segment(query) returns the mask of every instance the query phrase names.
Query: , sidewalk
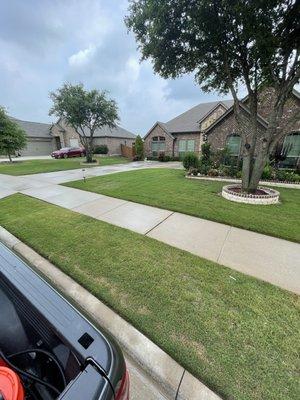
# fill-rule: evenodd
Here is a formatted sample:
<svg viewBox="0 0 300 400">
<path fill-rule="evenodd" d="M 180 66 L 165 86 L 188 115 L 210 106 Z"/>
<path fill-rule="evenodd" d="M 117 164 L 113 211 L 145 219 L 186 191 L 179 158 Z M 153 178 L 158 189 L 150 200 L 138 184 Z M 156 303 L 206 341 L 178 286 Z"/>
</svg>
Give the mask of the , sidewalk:
<svg viewBox="0 0 300 400">
<path fill-rule="evenodd" d="M 0 198 L 18 192 L 89 216 L 142 234 L 210 260 L 271 283 L 287 290 L 300 294 L 300 244 L 295 243 L 191 216 L 158 208 L 135 203 L 94 193 L 57 185 L 59 183 L 76 179 L 82 171 L 63 171 L 59 173 L 38 174 L 34 175 L 19 177 L 0 175 Z M 117 166 L 103 167 L 97 167 L 90 172 L 94 176 L 141 168 L 153 167 L 153 163 L 134 163 Z"/>
<path fill-rule="evenodd" d="M 43 156 L 28 156 L 12 157 L 13 161 L 22 161 L 33 160 L 44 159 L 49 160 L 53 158 L 49 155 L 45 155 Z M 0 162 L 9 162 L 9 158 L 5 157 L 0 157 Z"/>
</svg>

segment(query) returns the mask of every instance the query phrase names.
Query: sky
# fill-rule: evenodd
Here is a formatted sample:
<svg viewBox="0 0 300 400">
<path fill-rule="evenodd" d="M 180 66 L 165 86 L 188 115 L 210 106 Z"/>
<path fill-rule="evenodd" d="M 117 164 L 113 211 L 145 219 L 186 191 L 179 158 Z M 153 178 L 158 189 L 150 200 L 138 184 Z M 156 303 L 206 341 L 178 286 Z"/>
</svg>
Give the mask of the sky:
<svg viewBox="0 0 300 400">
<path fill-rule="evenodd" d="M 128 33 L 123 18 L 127 14 L 128 0 L 0 0 L 0 104 L 8 110 L 9 115 L 25 120 L 41 122 L 54 122 L 55 118 L 48 115 L 51 104 L 49 93 L 60 87 L 64 82 L 81 83 L 88 89 L 108 90 L 110 97 L 116 100 L 119 108 L 120 125 L 136 134 L 145 135 L 157 120 L 165 122 L 199 103 L 217 100 L 221 97 L 216 93 L 204 94 L 194 82 L 193 76 L 187 75 L 175 80 L 166 80 L 155 74 L 150 61 L 140 62 L 140 55 L 133 33 Z"/>
</svg>

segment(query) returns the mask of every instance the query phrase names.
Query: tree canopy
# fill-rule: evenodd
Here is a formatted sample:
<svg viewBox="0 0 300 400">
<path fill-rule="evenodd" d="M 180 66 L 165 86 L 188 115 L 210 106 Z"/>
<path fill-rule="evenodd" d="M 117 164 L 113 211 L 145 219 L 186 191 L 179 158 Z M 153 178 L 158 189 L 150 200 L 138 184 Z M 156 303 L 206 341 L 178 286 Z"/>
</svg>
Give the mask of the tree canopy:
<svg viewBox="0 0 300 400">
<path fill-rule="evenodd" d="M 250 113 L 249 128 L 244 136 L 243 161 L 243 188 L 248 191 L 256 190 L 262 171 L 270 153 L 282 136 L 278 128 L 284 111 L 284 106 L 300 76 L 300 1 L 291 0 L 130 0 L 129 13 L 125 20 L 127 27 L 134 32 L 142 54 L 142 59 L 152 59 L 155 72 L 166 78 L 175 78 L 186 73 L 193 73 L 197 82 L 204 91 L 217 91 L 221 93 L 231 93 L 234 100 L 234 110 L 237 123 L 242 127 L 242 114 L 238 90 L 241 85 L 246 88 Z M 265 85 L 274 87 L 274 107 L 268 118 L 268 127 L 262 136 L 259 132 L 257 121 L 258 111 L 258 91 Z"/>
<path fill-rule="evenodd" d="M 8 156 L 10 161 L 12 161 L 12 155 L 26 147 L 27 142 L 27 138 L 25 133 L 19 126 L 19 125 L 12 121 L 7 115 L 4 108 L 0 107 L 0 153 L 4 154 Z"/>
<path fill-rule="evenodd" d="M 63 119 L 67 124 L 74 128 L 80 138 L 80 140 L 86 151 L 87 159 L 88 162 L 92 161 L 93 142 L 95 130 L 107 126 L 109 129 L 115 127 L 118 119 L 118 110 L 116 102 L 112 99 L 108 99 L 106 91 L 91 90 L 89 91 L 85 90 L 82 84 L 74 85 L 66 83 L 55 92 L 50 93 L 50 97 L 53 101 L 53 105 L 49 113 Z"/>
</svg>

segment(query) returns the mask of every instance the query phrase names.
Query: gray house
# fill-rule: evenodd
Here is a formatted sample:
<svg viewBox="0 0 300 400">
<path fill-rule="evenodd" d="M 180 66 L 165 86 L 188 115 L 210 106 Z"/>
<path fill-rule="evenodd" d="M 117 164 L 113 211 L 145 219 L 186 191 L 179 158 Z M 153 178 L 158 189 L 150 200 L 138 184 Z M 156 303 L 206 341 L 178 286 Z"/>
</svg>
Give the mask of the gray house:
<svg viewBox="0 0 300 400">
<path fill-rule="evenodd" d="M 39 123 L 35 122 L 25 121 L 10 117 L 11 120 L 19 125 L 25 132 L 28 140 L 27 147 L 20 152 L 22 156 L 32 156 L 49 155 L 55 148 L 55 144 L 51 132 L 52 124 Z"/>
<path fill-rule="evenodd" d="M 50 124 L 25 121 L 10 117 L 11 120 L 16 123 L 25 131 L 28 140 L 27 147 L 20 152 L 21 156 L 33 156 L 50 155 L 52 151 L 65 147 L 76 147 L 80 146 L 80 142 L 78 134 L 70 127 L 66 125 L 63 121 L 59 120 L 54 124 Z M 121 144 L 131 146 L 135 142 L 136 136 L 131 132 L 117 125 L 115 128 L 111 129 L 107 127 L 104 127 L 96 131 L 94 137 L 94 144 L 99 145 L 104 144 L 108 146 L 109 155 L 121 155 Z"/>
</svg>

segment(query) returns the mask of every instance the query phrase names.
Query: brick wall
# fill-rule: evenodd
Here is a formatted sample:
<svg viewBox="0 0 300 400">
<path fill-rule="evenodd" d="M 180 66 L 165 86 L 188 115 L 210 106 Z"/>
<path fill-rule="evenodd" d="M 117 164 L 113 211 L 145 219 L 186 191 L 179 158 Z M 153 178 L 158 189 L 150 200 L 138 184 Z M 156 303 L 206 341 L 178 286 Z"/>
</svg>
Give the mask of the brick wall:
<svg viewBox="0 0 300 400">
<path fill-rule="evenodd" d="M 208 141 L 212 146 L 213 149 L 224 148 L 228 135 L 234 133 L 238 133 L 237 127 L 234 115 L 232 112 L 228 117 L 226 117 L 213 128 L 207 135 Z M 288 126 L 288 121 L 299 112 L 300 106 L 300 100 L 293 95 L 288 100 L 284 108 L 284 112 L 280 126 L 281 129 L 287 134 L 293 131 L 300 131 L 300 119 L 296 120 L 295 121 L 292 126 Z M 265 88 L 259 95 L 259 104 L 258 109 L 261 116 L 267 120 L 268 120 L 268 116 L 274 104 L 274 95 L 273 97 L 274 90 L 271 88 Z M 244 113 L 243 131 L 246 132 L 248 124 L 248 115 Z M 262 134 L 264 129 L 265 128 L 260 127 Z M 242 142 L 241 147 L 242 149 L 243 143 Z"/>
<path fill-rule="evenodd" d="M 144 143 L 144 148 L 145 156 L 148 157 L 152 157 L 152 152 L 151 148 L 152 138 L 156 136 L 160 136 L 165 137 L 165 155 L 172 156 L 173 156 L 173 145 L 174 139 L 173 139 L 158 125 L 156 125 L 152 130 L 149 135 L 145 138 Z"/>
<path fill-rule="evenodd" d="M 207 135 L 207 140 L 211 145 L 212 149 L 216 150 L 219 149 L 223 149 L 226 145 L 228 136 L 234 134 L 238 134 L 239 132 L 237 128 L 237 124 L 235 118 L 234 113 L 230 113 L 230 114 L 218 123 Z M 243 115 L 242 131 L 246 134 L 248 127 L 248 114 L 245 113 Z M 264 127 L 260 127 L 261 133 L 263 133 Z M 245 142 L 241 142 L 241 150 L 243 147 Z"/>
<path fill-rule="evenodd" d="M 173 135 L 175 139 L 174 148 L 174 154 L 177 158 L 179 155 L 179 141 L 182 140 L 195 140 L 195 153 L 199 154 L 201 151 L 201 145 L 202 141 L 200 132 L 194 132 L 192 133 L 174 133 Z"/>
<path fill-rule="evenodd" d="M 291 131 L 300 130 L 300 117 L 295 121 L 292 126 L 287 126 L 287 122 L 297 114 L 295 113 L 299 113 L 300 107 L 300 101 L 295 95 L 291 95 L 287 101 L 284 107 L 283 117 L 282 118 L 281 123 L 279 128 L 283 130 L 283 132 L 290 133 Z M 274 106 L 275 97 L 274 96 L 274 89 L 270 87 L 264 89 L 259 93 L 258 100 L 258 113 L 264 118 L 268 121 L 268 117 L 271 111 Z"/>
</svg>

